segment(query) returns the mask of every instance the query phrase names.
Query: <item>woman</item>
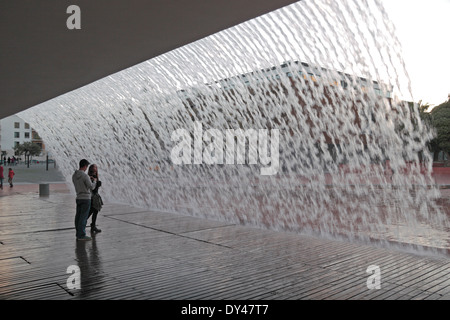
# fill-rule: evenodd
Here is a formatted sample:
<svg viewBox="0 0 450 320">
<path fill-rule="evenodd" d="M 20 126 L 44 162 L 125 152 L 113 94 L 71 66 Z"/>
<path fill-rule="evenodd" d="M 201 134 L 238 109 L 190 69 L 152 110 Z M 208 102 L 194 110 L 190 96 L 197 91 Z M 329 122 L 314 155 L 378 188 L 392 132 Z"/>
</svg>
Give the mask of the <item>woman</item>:
<svg viewBox="0 0 450 320">
<path fill-rule="evenodd" d="M 101 232 L 101 230 L 96 227 L 96 223 L 98 212 L 100 211 L 101 207 L 103 204 L 102 200 L 98 192 L 99 187 L 101 187 L 101 181 L 98 180 L 98 172 L 97 165 L 95 164 L 91 164 L 88 170 L 88 174 L 92 181 L 97 178 L 97 183 L 95 188 L 92 192 L 91 197 L 91 206 L 88 218 L 92 215 L 91 226 L 91 232 Z"/>
</svg>

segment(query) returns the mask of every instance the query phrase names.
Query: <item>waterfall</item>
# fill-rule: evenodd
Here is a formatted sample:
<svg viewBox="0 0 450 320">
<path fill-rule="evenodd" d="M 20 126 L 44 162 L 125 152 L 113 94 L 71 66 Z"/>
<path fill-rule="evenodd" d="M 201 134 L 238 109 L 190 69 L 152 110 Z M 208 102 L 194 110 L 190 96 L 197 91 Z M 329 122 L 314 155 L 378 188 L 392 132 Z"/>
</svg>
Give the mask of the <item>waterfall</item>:
<svg viewBox="0 0 450 320">
<path fill-rule="evenodd" d="M 431 176 L 432 159 L 426 148 L 433 135 L 421 120 L 417 111 L 400 98 L 412 97 L 409 79 L 392 23 L 379 0 L 317 1 L 304 0 L 166 53 L 24 111 L 19 115 L 37 130 L 68 181 L 82 157 L 98 165 L 104 202 L 120 202 L 154 210 L 173 212 L 278 230 L 357 240 L 377 239 L 386 243 L 395 241 L 449 249 L 448 219 L 435 200 L 441 195 Z M 227 147 L 227 134 L 243 133 L 243 148 L 239 149 L 239 136 L 230 137 L 236 148 Z M 276 174 L 261 174 L 263 168 L 273 165 L 278 160 Z M 238 161 L 238 150 L 242 151 L 244 161 Z M 233 157 L 227 162 L 226 157 L 230 152 Z"/>
</svg>

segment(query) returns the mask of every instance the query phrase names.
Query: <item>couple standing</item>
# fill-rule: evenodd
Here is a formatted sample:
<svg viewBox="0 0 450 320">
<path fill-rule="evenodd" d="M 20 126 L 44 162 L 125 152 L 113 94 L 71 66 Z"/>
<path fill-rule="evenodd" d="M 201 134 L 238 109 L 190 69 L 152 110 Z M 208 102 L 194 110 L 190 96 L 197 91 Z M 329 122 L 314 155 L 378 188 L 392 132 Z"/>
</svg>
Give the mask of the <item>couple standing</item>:
<svg viewBox="0 0 450 320">
<path fill-rule="evenodd" d="M 76 213 L 75 220 L 76 236 L 77 240 L 91 240 L 91 237 L 86 236 L 85 228 L 88 219 L 92 214 L 91 232 L 101 232 L 101 230 L 96 228 L 96 223 L 97 215 L 101 208 L 102 202 L 98 192 L 99 187 L 101 187 L 101 181 L 98 180 L 98 172 L 96 164 L 91 165 L 86 159 L 82 159 L 79 163 L 79 169 L 74 172 L 72 179 L 77 196 L 76 197 Z M 88 170 L 88 174 L 86 174 L 85 170 Z"/>
</svg>

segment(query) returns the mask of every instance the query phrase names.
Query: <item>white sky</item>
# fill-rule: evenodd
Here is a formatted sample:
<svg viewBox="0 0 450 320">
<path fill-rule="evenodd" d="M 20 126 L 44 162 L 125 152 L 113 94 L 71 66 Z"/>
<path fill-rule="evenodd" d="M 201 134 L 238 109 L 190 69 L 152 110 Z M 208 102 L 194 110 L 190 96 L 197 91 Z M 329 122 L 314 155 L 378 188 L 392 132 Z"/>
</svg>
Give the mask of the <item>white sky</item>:
<svg viewBox="0 0 450 320">
<path fill-rule="evenodd" d="M 450 0 L 381 0 L 396 29 L 396 33 L 403 48 L 403 57 L 411 82 L 412 92 L 414 101 L 437 105 L 446 102 L 450 89 Z"/>
</svg>

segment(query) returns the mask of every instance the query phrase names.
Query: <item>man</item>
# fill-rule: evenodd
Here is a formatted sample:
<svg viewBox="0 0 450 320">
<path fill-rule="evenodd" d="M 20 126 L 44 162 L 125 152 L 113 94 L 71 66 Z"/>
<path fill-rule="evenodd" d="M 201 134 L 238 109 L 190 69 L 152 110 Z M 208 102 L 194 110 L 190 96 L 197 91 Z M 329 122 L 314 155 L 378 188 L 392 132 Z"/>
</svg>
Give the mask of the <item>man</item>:
<svg viewBox="0 0 450 320">
<path fill-rule="evenodd" d="M 91 204 L 91 191 L 96 187 L 97 179 L 93 179 L 92 182 L 90 178 L 85 172 L 90 164 L 86 159 L 82 159 L 79 163 L 79 169 L 74 172 L 72 179 L 75 189 L 77 195 L 76 198 L 76 213 L 75 220 L 76 236 L 77 240 L 91 240 L 91 237 L 86 236 L 86 232 L 85 230 Z"/>
</svg>

